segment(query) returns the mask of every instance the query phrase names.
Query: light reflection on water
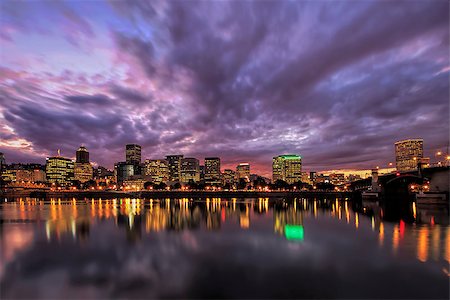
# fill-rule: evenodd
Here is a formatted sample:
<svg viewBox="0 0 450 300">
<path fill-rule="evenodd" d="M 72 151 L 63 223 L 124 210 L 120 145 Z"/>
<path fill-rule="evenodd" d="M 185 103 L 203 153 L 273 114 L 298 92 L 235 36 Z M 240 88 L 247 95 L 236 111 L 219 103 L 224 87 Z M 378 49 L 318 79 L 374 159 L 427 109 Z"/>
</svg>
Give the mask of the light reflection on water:
<svg viewBox="0 0 450 300">
<path fill-rule="evenodd" d="M 95 298 L 132 296 L 140 298 L 159 297 L 290 297 L 299 298 L 320 297 L 324 298 L 347 297 L 448 297 L 448 267 L 450 256 L 450 228 L 446 223 L 438 225 L 433 215 L 432 224 L 407 224 L 403 219 L 387 222 L 384 217 L 393 213 L 372 203 L 359 205 L 349 201 L 301 199 L 290 200 L 261 198 L 257 199 L 224 199 L 214 198 L 201 200 L 167 199 L 62 200 L 57 198 L 47 202 L 37 199 L 27 199 L 1 204 L 1 252 L 0 275 L 2 279 L 2 289 L 7 297 L 48 298 L 65 296 Z M 414 220 L 420 214 L 427 215 L 413 204 L 408 210 Z M 59 291 L 49 290 L 56 275 L 64 288 Z M 247 283 L 235 282 L 233 287 L 222 285 L 236 276 Z M 130 282 L 124 286 L 116 283 L 124 277 Z M 309 283 L 304 285 L 297 283 L 301 278 Z M 416 290 L 415 283 L 422 288 Z"/>
</svg>

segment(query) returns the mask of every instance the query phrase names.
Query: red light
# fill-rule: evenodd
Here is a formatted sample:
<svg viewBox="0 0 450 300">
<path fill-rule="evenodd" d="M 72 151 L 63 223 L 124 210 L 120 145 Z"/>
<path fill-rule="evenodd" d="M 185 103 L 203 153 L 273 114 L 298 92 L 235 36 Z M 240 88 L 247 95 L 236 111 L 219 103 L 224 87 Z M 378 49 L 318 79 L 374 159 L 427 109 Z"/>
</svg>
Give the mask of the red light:
<svg viewBox="0 0 450 300">
<path fill-rule="evenodd" d="M 396 176 L 400 176 L 400 173 L 398 172 L 397 171 Z"/>
<path fill-rule="evenodd" d="M 224 222 L 225 222 L 226 216 L 225 208 L 222 208 L 221 213 L 221 221 Z"/>
<path fill-rule="evenodd" d="M 400 220 L 400 229 L 399 227 L 400 231 L 400 236 L 403 238 L 405 230 L 405 222 L 402 220 Z"/>
</svg>

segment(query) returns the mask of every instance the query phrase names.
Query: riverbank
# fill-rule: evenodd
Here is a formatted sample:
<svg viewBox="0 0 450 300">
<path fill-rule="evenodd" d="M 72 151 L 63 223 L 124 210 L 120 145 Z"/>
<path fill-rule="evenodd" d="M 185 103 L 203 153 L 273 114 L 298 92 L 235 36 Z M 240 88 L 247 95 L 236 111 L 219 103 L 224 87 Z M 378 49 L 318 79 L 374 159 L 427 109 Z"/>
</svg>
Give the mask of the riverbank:
<svg viewBox="0 0 450 300">
<path fill-rule="evenodd" d="M 73 198 L 79 199 L 90 198 L 99 199 L 128 198 L 146 198 L 150 199 L 161 198 L 285 198 L 296 197 L 337 198 L 342 199 L 354 197 L 357 194 L 350 192 L 319 191 L 273 191 L 269 192 L 265 191 L 181 191 L 138 191 L 134 192 L 112 191 L 53 191 L 31 190 L 10 190 L 1 193 L 1 198 L 11 199 L 22 198 L 38 198 L 43 199 L 60 198 L 64 199 Z"/>
</svg>

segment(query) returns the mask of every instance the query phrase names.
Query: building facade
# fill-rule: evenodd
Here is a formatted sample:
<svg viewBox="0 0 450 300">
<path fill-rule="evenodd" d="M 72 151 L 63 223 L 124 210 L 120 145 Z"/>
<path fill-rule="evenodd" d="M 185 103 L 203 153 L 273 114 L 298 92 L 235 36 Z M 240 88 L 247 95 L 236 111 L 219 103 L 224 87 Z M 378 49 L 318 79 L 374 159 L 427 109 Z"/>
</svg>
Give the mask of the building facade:
<svg viewBox="0 0 450 300">
<path fill-rule="evenodd" d="M 415 170 L 417 169 L 419 163 L 423 157 L 423 139 L 410 139 L 406 140 L 395 142 L 395 148 L 396 166 L 397 170 L 401 172 Z"/>
<path fill-rule="evenodd" d="M 135 175 L 136 167 L 136 165 L 125 162 L 119 162 L 115 164 L 114 169 L 114 174 L 118 185 L 123 185 L 124 181 L 129 179 L 133 176 Z"/>
<path fill-rule="evenodd" d="M 236 173 L 234 170 L 230 169 L 225 169 L 223 173 L 223 180 L 224 184 L 228 184 L 232 187 L 235 185 L 236 181 Z"/>
<path fill-rule="evenodd" d="M 205 160 L 205 171 L 204 178 L 205 182 L 209 183 L 210 184 L 214 184 L 218 185 L 221 184 L 220 158 L 218 157 L 206 157 Z"/>
<path fill-rule="evenodd" d="M 282 180 L 290 184 L 292 184 L 296 182 L 301 181 L 302 177 L 302 171 L 301 173 L 302 165 L 302 160 L 301 156 L 297 155 L 281 155 L 273 158 L 272 170 L 273 172 L 272 177 L 273 183 L 277 180 Z"/>
<path fill-rule="evenodd" d="M 167 155 L 166 158 L 169 168 L 169 180 L 174 182 L 178 181 L 178 182 L 182 179 L 180 178 L 181 168 L 181 161 L 183 157 L 183 155 Z"/>
<path fill-rule="evenodd" d="M 168 162 L 165 160 L 159 159 L 157 160 L 145 160 L 144 167 L 144 175 L 149 177 L 151 181 L 151 182 L 159 184 L 159 183 L 164 182 L 164 183 L 169 181 L 169 169 Z"/>
<path fill-rule="evenodd" d="M 195 182 L 199 182 L 200 181 L 200 177 L 199 160 L 195 158 L 183 158 L 181 161 L 181 174 L 180 178 L 182 183 L 188 183 L 191 181 Z"/>
<path fill-rule="evenodd" d="M 79 163 L 89 163 L 89 153 L 86 148 L 86 147 L 82 145 L 82 146 L 78 147 L 80 148 L 76 151 L 76 162 Z"/>
<path fill-rule="evenodd" d="M 78 150 L 76 152 L 76 160 L 74 164 L 74 179 L 81 182 L 82 183 L 89 181 L 93 179 L 93 168 L 89 161 L 89 153 L 86 148 L 87 147 L 81 146 L 80 146 Z"/>
<path fill-rule="evenodd" d="M 126 162 L 130 164 L 141 164 L 141 146 L 136 144 L 127 144 L 126 147 Z"/>
<path fill-rule="evenodd" d="M 59 156 L 54 157 L 48 157 L 46 160 L 46 177 L 48 182 L 57 184 L 66 185 L 70 184 L 74 179 L 74 162 L 72 159 L 66 158 Z"/>
<path fill-rule="evenodd" d="M 240 163 L 236 168 L 236 177 L 238 182 L 241 180 L 239 179 L 243 179 L 247 182 L 251 181 L 250 180 L 250 164 L 248 163 Z"/>
</svg>

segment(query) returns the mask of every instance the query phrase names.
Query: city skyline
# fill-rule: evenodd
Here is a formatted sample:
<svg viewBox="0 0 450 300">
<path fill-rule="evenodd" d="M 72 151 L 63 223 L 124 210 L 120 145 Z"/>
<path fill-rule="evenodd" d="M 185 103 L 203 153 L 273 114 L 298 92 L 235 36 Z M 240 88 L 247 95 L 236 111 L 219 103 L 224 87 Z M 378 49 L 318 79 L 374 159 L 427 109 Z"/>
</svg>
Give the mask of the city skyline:
<svg viewBox="0 0 450 300">
<path fill-rule="evenodd" d="M 136 143 L 143 147 L 142 158 L 156 159 L 178 153 L 191 157 L 220 157 L 222 169 L 233 168 L 240 162 L 250 161 L 254 173 L 270 175 L 272 156 L 293 153 L 302 154 L 305 168 L 318 171 L 334 169 L 368 169 L 395 161 L 392 145 L 399 140 L 421 137 L 425 139 L 424 155 L 431 157 L 438 150 L 448 152 L 449 113 L 448 3 L 444 1 L 342 2 L 269 1 L 197 2 L 176 1 L 162 2 L 67 2 L 49 6 L 36 2 L 3 1 L 0 40 L 2 47 L 0 63 L 0 152 L 4 152 L 9 162 L 43 162 L 58 149 L 71 155 L 82 143 L 87 146 L 94 162 L 112 169 L 114 162 L 123 161 L 123 144 Z M 342 11 L 352 12 L 342 18 Z"/>
<path fill-rule="evenodd" d="M 141 146 L 137 144 L 131 144 L 123 145 L 123 158 L 116 162 L 114 162 L 112 167 L 108 166 L 103 166 L 94 161 L 89 161 L 89 153 L 85 144 L 81 144 L 79 148 L 74 153 L 74 155 L 66 155 L 57 148 L 56 154 L 44 158 L 44 163 L 50 157 L 60 157 L 66 159 L 70 159 L 76 164 L 80 150 L 87 152 L 87 162 L 94 167 L 105 167 L 110 170 L 114 170 L 114 165 L 118 164 L 137 164 L 142 165 L 146 164 L 150 161 L 168 161 L 168 157 L 176 157 L 180 156 L 180 162 L 184 159 L 195 159 L 201 167 L 205 167 L 206 160 L 219 159 L 219 172 L 223 175 L 225 170 L 229 169 L 236 170 L 239 166 L 248 164 L 252 166 L 251 174 L 256 174 L 268 178 L 272 178 L 274 174 L 273 171 L 274 166 L 273 159 L 286 156 L 293 156 L 298 157 L 302 162 L 303 158 L 300 154 L 286 153 L 272 157 L 271 161 L 266 163 L 271 165 L 269 172 L 265 173 L 258 172 L 253 169 L 252 161 L 248 161 L 244 162 L 239 160 L 234 164 L 232 163 L 220 164 L 221 157 L 189 157 L 183 154 L 172 154 L 161 157 L 148 157 L 141 155 Z M 307 165 L 303 166 L 302 171 L 307 172 L 313 171 L 323 174 L 343 173 L 362 174 L 370 174 L 370 170 L 375 168 L 381 171 L 390 172 L 396 169 L 396 150 L 397 144 L 417 140 L 422 141 L 422 147 L 424 147 L 423 139 L 407 139 L 395 142 L 393 146 L 393 159 L 382 165 L 371 166 L 367 168 L 354 169 L 356 168 L 328 169 L 325 168 L 320 170 L 313 169 Z M 422 155 L 416 159 L 427 159 L 427 163 L 439 161 L 439 160 L 444 162 L 449 160 L 449 154 L 445 151 L 438 150 L 431 153 L 424 151 Z M 139 148 L 139 154 L 140 163 L 132 160 L 128 160 L 130 156 L 129 147 L 134 146 Z M 7 161 L 7 164 L 28 163 L 43 163 L 41 162 L 24 161 L 20 162 Z M 130 155 L 134 155 L 133 151 Z M 145 152 L 143 148 L 142 152 Z M 430 154 L 428 157 L 426 154 Z"/>
</svg>

